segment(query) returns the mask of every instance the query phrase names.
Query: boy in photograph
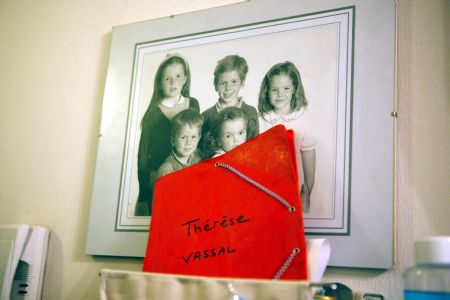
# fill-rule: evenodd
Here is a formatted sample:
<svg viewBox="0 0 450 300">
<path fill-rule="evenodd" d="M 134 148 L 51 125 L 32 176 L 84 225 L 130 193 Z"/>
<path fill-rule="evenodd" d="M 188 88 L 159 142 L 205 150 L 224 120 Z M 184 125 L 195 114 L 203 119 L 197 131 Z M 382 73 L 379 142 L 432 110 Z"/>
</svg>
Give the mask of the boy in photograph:
<svg viewBox="0 0 450 300">
<path fill-rule="evenodd" d="M 204 124 L 202 134 L 204 138 L 211 128 L 211 123 L 217 114 L 226 108 L 231 107 L 237 107 L 243 110 L 248 118 L 249 128 L 253 128 L 247 132 L 247 139 L 251 138 L 259 134 L 257 111 L 256 108 L 245 103 L 239 95 L 240 90 L 244 87 L 245 79 L 248 72 L 248 66 L 246 61 L 243 57 L 236 55 L 228 55 L 219 61 L 216 66 L 214 72 L 214 83 L 215 89 L 218 93 L 219 97 L 218 102 L 213 106 L 203 112 Z"/>
<path fill-rule="evenodd" d="M 202 115 L 197 111 L 193 109 L 187 109 L 180 112 L 173 118 L 171 128 L 171 136 L 172 152 L 165 160 L 158 170 L 154 181 L 160 177 L 181 169 L 196 164 L 202 160 L 201 152 L 196 148 L 200 140 L 201 136 L 203 121 Z"/>
</svg>

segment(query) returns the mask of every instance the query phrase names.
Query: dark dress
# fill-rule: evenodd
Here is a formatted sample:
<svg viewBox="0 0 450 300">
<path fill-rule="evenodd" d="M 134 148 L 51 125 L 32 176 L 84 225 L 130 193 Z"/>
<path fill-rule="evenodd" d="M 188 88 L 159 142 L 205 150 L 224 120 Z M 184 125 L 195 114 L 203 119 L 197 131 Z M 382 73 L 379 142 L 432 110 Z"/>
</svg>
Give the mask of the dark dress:
<svg viewBox="0 0 450 300">
<path fill-rule="evenodd" d="M 154 105 L 150 110 L 147 118 L 143 121 L 142 126 L 138 154 L 138 170 L 139 192 L 138 199 L 136 204 L 135 213 L 136 216 L 147 216 L 151 215 L 152 205 L 152 200 L 153 188 L 150 182 L 151 176 L 156 176 L 156 172 L 163 162 L 172 152 L 172 148 L 170 140 L 171 122 L 164 114 L 161 110 L 158 105 Z M 195 98 L 189 97 L 189 108 L 199 111 L 199 103 Z"/>
</svg>

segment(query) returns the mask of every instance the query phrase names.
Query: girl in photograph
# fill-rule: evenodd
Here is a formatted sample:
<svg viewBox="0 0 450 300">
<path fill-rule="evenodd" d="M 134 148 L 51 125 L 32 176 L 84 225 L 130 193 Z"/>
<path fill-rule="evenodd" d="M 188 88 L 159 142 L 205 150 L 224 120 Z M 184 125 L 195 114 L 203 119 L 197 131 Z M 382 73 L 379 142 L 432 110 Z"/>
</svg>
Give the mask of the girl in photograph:
<svg viewBox="0 0 450 300">
<path fill-rule="evenodd" d="M 295 145 L 298 150 L 297 154 L 303 211 L 308 213 L 310 206 L 310 198 L 315 179 L 315 142 L 313 138 L 305 134 L 300 123 L 302 115 L 307 106 L 307 102 L 299 71 L 293 63 L 287 61 L 275 65 L 267 72 L 261 84 L 258 104 L 259 114 L 259 129 L 263 132 L 278 124 L 283 124 L 289 129 L 295 129 Z"/>
<path fill-rule="evenodd" d="M 171 131 L 171 121 L 176 114 L 186 109 L 190 108 L 199 111 L 199 104 L 197 100 L 189 96 L 190 84 L 190 75 L 189 66 L 186 60 L 178 54 L 169 54 L 160 64 L 155 75 L 153 93 L 149 106 L 142 119 L 141 124 L 141 134 L 138 153 L 138 170 L 139 192 L 135 210 L 135 216 L 147 216 L 151 215 L 153 188 L 151 182 L 154 182 L 157 170 L 172 151 L 172 147 L 170 139 Z"/>
<path fill-rule="evenodd" d="M 217 157 L 231 150 L 244 143 L 247 139 L 247 131 L 250 130 L 247 114 L 241 109 L 236 107 L 230 107 L 223 110 L 214 117 L 211 123 L 211 127 L 206 138 L 206 149 L 205 149 L 207 157 Z"/>
</svg>

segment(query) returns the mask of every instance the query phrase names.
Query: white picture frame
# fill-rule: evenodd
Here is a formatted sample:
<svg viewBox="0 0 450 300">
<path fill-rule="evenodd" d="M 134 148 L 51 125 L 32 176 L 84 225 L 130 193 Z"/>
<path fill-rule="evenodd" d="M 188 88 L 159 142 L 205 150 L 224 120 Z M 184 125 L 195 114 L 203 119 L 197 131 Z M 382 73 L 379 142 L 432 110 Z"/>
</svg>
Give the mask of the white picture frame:
<svg viewBox="0 0 450 300">
<path fill-rule="evenodd" d="M 394 120 L 391 114 L 394 110 L 395 62 L 395 1 L 361 1 L 267 1 L 259 0 L 167 18 L 120 26 L 113 28 L 110 58 L 104 97 L 101 129 L 86 248 L 87 254 L 144 257 L 151 218 L 133 216 L 133 210 L 137 193 L 136 160 L 140 130 L 139 125 L 150 99 L 157 67 L 168 53 L 179 53 L 189 62 L 191 70 L 191 95 L 199 99 L 201 112 L 213 105 L 218 98 L 213 83 L 213 71 L 217 61 L 228 54 L 237 54 L 247 59 L 249 70 L 241 95 L 248 104 L 256 107 L 260 83 L 265 73 L 273 64 L 283 61 L 292 61 L 299 69 L 309 104 L 303 116 L 305 121 L 302 125 L 316 138 L 316 181 L 311 200 L 311 211 L 304 214 L 305 230 L 309 237 L 319 236 L 328 238 L 332 246 L 330 265 L 350 267 L 389 268 L 393 262 L 393 242 Z M 233 15 L 231 24 L 228 15 Z M 281 12 L 277 7 L 285 7 Z"/>
</svg>

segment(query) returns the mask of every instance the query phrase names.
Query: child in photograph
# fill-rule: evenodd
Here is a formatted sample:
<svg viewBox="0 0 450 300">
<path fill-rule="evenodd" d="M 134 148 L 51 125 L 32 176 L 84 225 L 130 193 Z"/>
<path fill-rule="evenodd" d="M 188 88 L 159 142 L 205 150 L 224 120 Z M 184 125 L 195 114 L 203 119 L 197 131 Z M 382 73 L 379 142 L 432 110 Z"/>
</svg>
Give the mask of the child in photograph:
<svg viewBox="0 0 450 300">
<path fill-rule="evenodd" d="M 247 114 L 241 109 L 236 107 L 230 107 L 223 110 L 215 116 L 212 122 L 210 130 L 206 139 L 207 143 L 206 153 L 207 151 L 207 157 L 217 157 L 229 151 L 246 142 L 248 136 L 247 131 L 250 130 Z"/>
<path fill-rule="evenodd" d="M 190 84 L 190 75 L 189 66 L 186 60 L 178 54 L 171 54 L 164 59 L 159 66 L 155 76 L 153 94 L 149 106 L 142 119 L 141 124 L 141 133 L 138 154 L 138 170 L 139 192 L 135 210 L 135 216 L 147 216 L 151 214 L 153 188 L 151 184 L 154 180 L 157 170 L 171 152 L 172 148 L 170 140 L 170 135 L 171 121 L 176 114 L 189 108 L 199 111 L 199 104 L 197 100 L 189 96 Z"/>
<path fill-rule="evenodd" d="M 203 122 L 203 118 L 199 112 L 193 109 L 188 109 L 180 112 L 172 119 L 171 135 L 172 153 L 166 158 L 164 162 L 159 168 L 156 175 L 156 179 L 163 176 L 186 167 L 191 166 L 201 161 L 202 157 L 200 151 L 196 148 L 200 140 Z"/>
<path fill-rule="evenodd" d="M 213 106 L 203 112 L 204 121 L 203 134 L 206 138 L 206 133 L 210 131 L 212 121 L 216 115 L 226 108 L 231 107 L 236 107 L 241 108 L 248 117 L 248 121 L 252 129 L 247 132 L 247 138 L 251 138 L 259 134 L 257 112 L 256 108 L 244 102 L 242 98 L 239 95 L 240 90 L 244 87 L 246 76 L 248 72 L 248 66 L 246 61 L 244 58 L 237 55 L 229 55 L 220 60 L 217 64 L 214 71 L 214 86 L 219 96 L 218 102 Z"/>
<path fill-rule="evenodd" d="M 284 62 L 275 65 L 268 71 L 263 80 L 261 86 L 258 105 L 259 113 L 259 129 L 263 132 L 278 124 L 282 124 L 291 129 L 295 129 L 295 143 L 300 155 L 297 154 L 299 175 L 301 188 L 302 206 L 304 212 L 308 212 L 310 207 L 310 198 L 315 179 L 315 140 L 304 133 L 301 128 L 301 117 L 307 105 L 307 101 L 305 95 L 300 73 L 294 64 L 290 62 Z"/>
</svg>

